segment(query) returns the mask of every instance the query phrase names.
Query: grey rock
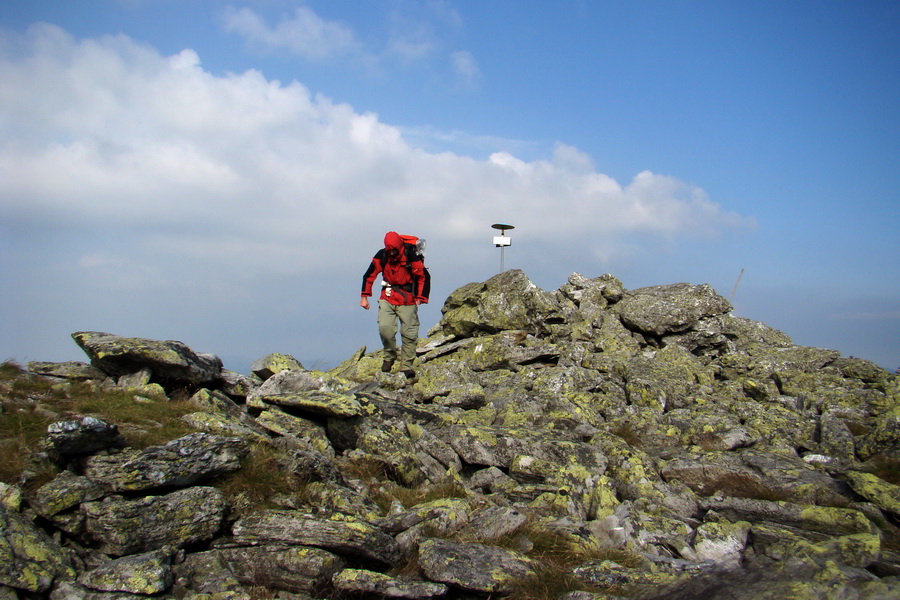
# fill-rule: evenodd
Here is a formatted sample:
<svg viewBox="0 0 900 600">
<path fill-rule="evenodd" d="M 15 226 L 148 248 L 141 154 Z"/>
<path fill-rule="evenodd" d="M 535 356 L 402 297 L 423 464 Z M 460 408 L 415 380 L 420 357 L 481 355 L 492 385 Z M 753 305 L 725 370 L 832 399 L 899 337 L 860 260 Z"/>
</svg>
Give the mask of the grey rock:
<svg viewBox="0 0 900 600">
<path fill-rule="evenodd" d="M 191 485 L 221 475 L 233 472 L 240 468 L 240 461 L 247 451 L 247 442 L 240 438 L 219 436 L 203 433 L 193 433 L 160 446 L 154 446 L 141 451 L 130 449 L 117 454 L 90 456 L 84 462 L 84 474 L 90 480 L 114 492 L 149 490 L 160 488 Z"/>
<path fill-rule="evenodd" d="M 277 543 L 267 543 L 260 546 L 248 546 L 218 549 L 214 551 L 221 559 L 238 581 L 247 586 L 261 586 L 268 589 L 281 590 L 292 593 L 320 593 L 331 581 L 333 575 L 345 567 L 346 562 L 335 554 L 320 548 L 297 545 L 288 545 Z"/>
<path fill-rule="evenodd" d="M 334 515 L 329 519 L 297 511 L 261 510 L 241 519 L 234 524 L 232 531 L 235 538 L 239 543 L 246 544 L 275 543 L 312 546 L 357 557 L 383 565 L 393 565 L 399 560 L 399 549 L 395 540 L 374 526 L 349 516 Z"/>
<path fill-rule="evenodd" d="M 521 330 L 536 333 L 547 331 L 550 323 L 563 320 L 561 309 L 554 295 L 535 286 L 521 270 L 509 270 L 494 277 L 483 283 L 472 283 L 457 290 L 443 303 L 440 330 L 446 335 L 470 336 L 480 333 L 494 333 L 502 331 Z"/>
<path fill-rule="evenodd" d="M 306 391 L 308 392 L 265 394 L 255 394 L 263 403 L 297 410 L 309 414 L 330 417 L 348 418 L 360 415 L 362 411 L 359 402 L 352 396 L 345 394 L 323 391 Z"/>
<path fill-rule="evenodd" d="M 72 334 L 73 338 L 89 357 L 92 365 L 111 376 L 117 377 L 134 373 L 146 368 L 151 370 L 155 378 L 174 384 L 201 384 L 216 381 L 222 368 L 221 360 L 215 356 L 196 353 L 180 341 L 160 341 L 142 338 L 129 338 L 101 332 L 77 332 Z"/>
<path fill-rule="evenodd" d="M 112 496 L 98 502 L 81 503 L 80 510 L 85 518 L 85 542 L 110 555 L 120 556 L 159 549 L 166 546 L 183 547 L 210 540 L 219 531 L 225 515 L 226 505 L 222 492 L 215 488 L 198 486 L 176 491 L 162 496 L 150 496 L 134 499 Z"/>
<path fill-rule="evenodd" d="M 427 539 L 419 547 L 419 565 L 429 579 L 469 591 L 492 593 L 507 593 L 511 591 L 514 583 L 523 578 L 534 576 L 535 572 L 531 561 L 515 552 L 488 545 L 472 543 L 462 543 L 438 539 Z"/>
<path fill-rule="evenodd" d="M 278 353 L 274 353 L 253 362 L 251 366 L 251 372 L 264 381 L 284 370 L 293 370 L 300 371 L 305 370 L 302 364 L 292 356 Z"/>
<path fill-rule="evenodd" d="M 63 455 L 85 455 L 109 448 L 118 448 L 124 446 L 124 440 L 115 424 L 111 424 L 94 417 L 86 416 L 76 420 L 60 421 L 49 425 L 47 429 L 47 441 L 50 447 L 56 452 Z"/>
<path fill-rule="evenodd" d="M 684 283 L 647 287 L 627 292 L 624 298 L 616 304 L 615 309 L 625 324 L 634 329 L 659 336 L 686 331 L 697 325 L 702 319 L 724 315 L 732 310 L 731 304 L 719 295 L 707 284 L 695 285 Z"/>
<path fill-rule="evenodd" d="M 376 594 L 380 597 L 389 598 L 406 598 L 411 599 L 428 598 L 445 595 L 449 589 L 446 585 L 437 583 L 396 578 L 381 573 L 357 569 L 345 569 L 333 575 L 332 582 L 337 590 L 346 593 Z"/>
<path fill-rule="evenodd" d="M 106 495 L 106 489 L 83 476 L 76 475 L 69 471 L 63 471 L 52 480 L 38 489 L 30 499 L 31 506 L 42 516 L 49 517 L 73 508 L 84 502 L 96 500 Z"/>
<path fill-rule="evenodd" d="M 28 370 L 35 374 L 78 381 L 102 381 L 107 378 L 107 374 L 91 365 L 80 361 L 54 362 L 33 361 L 28 363 Z"/>
<path fill-rule="evenodd" d="M 60 546 L 45 533 L 19 513 L 0 505 L 0 559 L 0 585 L 6 586 L 27 592 L 42 593 L 48 591 L 55 581 L 62 579 L 74 579 L 75 573 L 73 561 Z"/>
<path fill-rule="evenodd" d="M 174 578 L 172 571 L 169 557 L 160 551 L 129 556 L 113 560 L 99 567 L 84 573 L 78 577 L 78 583 L 88 588 L 104 592 L 124 592 L 143 595 L 153 595 L 165 591 L 172 585 Z"/>
</svg>

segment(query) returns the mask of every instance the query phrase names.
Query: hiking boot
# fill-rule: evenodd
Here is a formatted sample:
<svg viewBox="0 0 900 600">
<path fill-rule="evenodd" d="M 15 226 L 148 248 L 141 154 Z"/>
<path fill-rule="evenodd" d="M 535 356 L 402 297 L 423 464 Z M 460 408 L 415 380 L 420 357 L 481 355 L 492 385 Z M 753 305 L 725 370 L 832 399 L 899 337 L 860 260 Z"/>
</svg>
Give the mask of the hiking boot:
<svg viewBox="0 0 900 600">
<path fill-rule="evenodd" d="M 387 373 L 391 372 L 393 366 L 395 361 L 390 359 L 385 359 L 382 364 L 381 369 L 382 372 Z"/>
</svg>

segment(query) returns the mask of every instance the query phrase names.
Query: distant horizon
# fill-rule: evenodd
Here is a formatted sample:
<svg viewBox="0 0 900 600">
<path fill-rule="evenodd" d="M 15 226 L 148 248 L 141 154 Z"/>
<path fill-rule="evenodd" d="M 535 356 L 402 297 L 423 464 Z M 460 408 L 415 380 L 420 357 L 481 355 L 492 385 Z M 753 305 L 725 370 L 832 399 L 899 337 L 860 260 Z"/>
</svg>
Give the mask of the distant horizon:
<svg viewBox="0 0 900 600">
<path fill-rule="evenodd" d="M 178 338 L 149 338 L 145 336 L 131 335 L 113 331 L 103 331 L 114 335 L 127 338 L 140 338 L 161 341 L 173 340 L 183 343 L 197 353 L 212 354 L 222 360 L 225 369 L 245 375 L 252 375 L 251 365 L 255 362 L 272 354 L 282 354 L 291 356 L 300 362 L 306 370 L 319 371 L 327 371 L 335 368 L 345 361 L 351 358 L 362 346 L 358 346 L 348 351 L 343 358 L 338 357 L 327 360 L 321 357 L 308 357 L 296 356 L 288 352 L 283 352 L 275 350 L 254 357 L 239 354 L 221 355 L 214 350 L 194 348 L 185 340 Z M 900 368 L 893 368 L 880 364 L 876 361 L 862 357 L 851 356 L 841 353 L 842 358 L 859 358 L 870 362 L 891 373 L 900 373 Z M 825 350 L 840 351 L 834 348 L 821 347 L 798 343 L 788 331 L 783 329 L 771 327 L 789 337 L 797 347 L 817 347 Z M 82 360 L 68 359 L 77 362 L 90 362 L 88 356 L 72 341 L 76 354 L 82 355 Z M 743 316 L 732 311 L 729 315 L 761 323 L 769 327 L 770 325 L 761 321 Z M 690 283 L 694 285 L 704 285 L 699 283 L 687 282 L 673 282 L 666 284 L 660 284 L 641 287 L 656 287 L 681 283 Z M 428 328 L 423 327 L 420 333 L 420 339 L 427 339 Z M 367 347 L 366 353 L 373 353 L 381 349 L 377 347 Z M 67 362 L 65 361 L 47 361 L 37 358 L 27 362 Z M 81 329 L 70 333 L 66 336 L 71 340 L 71 335 L 79 331 L 98 331 Z M 718 290 L 714 291 L 728 301 L 728 297 Z M 439 303 L 441 307 L 449 299 L 449 295 Z M 549 290 L 541 288 L 544 292 L 555 292 L 558 288 Z M 642 288 L 626 288 L 626 292 Z M 10 358 L 6 360 L 18 363 L 15 359 Z M 439 321 L 432 326 L 438 326 Z"/>
</svg>

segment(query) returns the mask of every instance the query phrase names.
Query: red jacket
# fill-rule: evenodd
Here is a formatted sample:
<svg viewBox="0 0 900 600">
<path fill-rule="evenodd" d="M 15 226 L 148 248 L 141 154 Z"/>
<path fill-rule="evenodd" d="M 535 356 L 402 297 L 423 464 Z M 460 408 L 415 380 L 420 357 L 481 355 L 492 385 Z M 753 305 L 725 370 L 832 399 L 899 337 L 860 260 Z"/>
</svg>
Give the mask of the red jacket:
<svg viewBox="0 0 900 600">
<path fill-rule="evenodd" d="M 374 282 L 379 273 L 387 286 L 383 285 L 380 298 L 394 305 L 413 305 L 428 302 L 424 262 L 413 252 L 408 252 L 401 236 L 395 232 L 387 232 L 384 241 L 385 247 L 375 254 L 363 277 L 361 296 L 371 296 Z"/>
</svg>

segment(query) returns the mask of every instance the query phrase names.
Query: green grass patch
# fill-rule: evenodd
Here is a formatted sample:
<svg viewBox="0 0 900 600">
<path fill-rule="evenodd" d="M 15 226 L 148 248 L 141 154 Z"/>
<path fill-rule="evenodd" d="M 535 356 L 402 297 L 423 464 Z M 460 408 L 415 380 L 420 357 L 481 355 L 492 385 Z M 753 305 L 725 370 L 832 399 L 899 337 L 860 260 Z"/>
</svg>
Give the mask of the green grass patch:
<svg viewBox="0 0 900 600">
<path fill-rule="evenodd" d="M 0 364 L 0 443 L 3 459 L 0 463 L 0 481 L 7 483 L 19 483 L 24 472 L 32 486 L 32 472 L 51 469 L 34 458 L 49 425 L 55 422 L 77 419 L 86 416 L 92 416 L 116 425 L 129 445 L 138 448 L 164 443 L 195 431 L 180 418 L 196 409 L 183 394 L 173 401 L 155 388 L 135 389 L 109 387 L 89 382 L 74 382 L 37 375 L 28 372 L 15 363 L 8 361 Z"/>
<path fill-rule="evenodd" d="M 225 495 L 237 516 L 243 515 L 258 509 L 273 508 L 277 506 L 272 499 L 278 496 L 292 496 L 300 502 L 304 502 L 307 481 L 285 470 L 279 461 L 280 451 L 274 447 L 263 444 L 253 444 L 247 457 L 243 459 L 241 469 L 219 479 L 215 484 Z"/>
</svg>

